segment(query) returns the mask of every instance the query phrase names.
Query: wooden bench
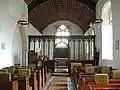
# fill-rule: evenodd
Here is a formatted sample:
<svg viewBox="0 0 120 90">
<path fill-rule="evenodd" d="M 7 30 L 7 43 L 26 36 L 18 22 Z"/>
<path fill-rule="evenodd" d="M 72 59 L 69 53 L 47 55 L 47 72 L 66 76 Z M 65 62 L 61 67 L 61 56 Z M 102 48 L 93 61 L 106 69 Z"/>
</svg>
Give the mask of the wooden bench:
<svg viewBox="0 0 120 90">
<path fill-rule="evenodd" d="M 18 90 L 18 82 L 16 80 L 12 81 L 11 78 L 11 74 L 10 73 L 6 74 L 7 73 L 1 73 L 0 76 L 0 90 Z"/>
<path fill-rule="evenodd" d="M 37 76 L 38 88 L 38 90 L 41 90 L 42 88 L 42 74 L 41 76 L 42 73 L 40 69 L 38 69 L 37 71 L 36 69 Z"/>
<path fill-rule="evenodd" d="M 95 79 L 94 75 L 82 75 L 80 76 L 81 78 L 84 77 L 85 78 L 85 82 L 87 85 L 90 81 L 91 82 L 95 83 Z M 120 83 L 120 79 L 114 79 L 110 78 L 109 80 L 109 84 L 111 84 Z"/>
<path fill-rule="evenodd" d="M 95 63 L 95 60 L 69 60 L 71 61 L 67 61 L 66 64 L 68 66 L 68 70 L 70 74 L 71 73 L 71 69 L 70 66 L 71 68 L 71 63 L 82 63 L 83 67 L 85 64 L 92 64 L 94 67 Z"/>
<path fill-rule="evenodd" d="M 82 77 L 82 82 L 81 86 L 82 90 L 87 90 L 88 88 L 88 84 L 93 85 L 93 87 L 91 88 L 95 87 L 99 86 L 101 88 L 105 88 L 106 90 L 110 90 L 106 88 L 110 87 L 110 89 L 113 85 L 113 87 L 116 86 L 115 88 L 117 87 L 118 88 L 119 86 L 119 89 L 114 89 L 115 90 L 119 90 L 120 88 L 120 79 L 115 80 L 117 79 L 109 79 L 109 84 L 107 85 L 96 85 L 95 82 L 94 78 L 89 79 L 87 78 Z M 91 90 L 93 89 L 91 89 L 89 89 Z M 96 88 L 95 90 L 97 90 Z M 100 90 L 99 88 L 98 90 Z M 90 88 L 90 87 L 89 86 L 89 88 Z"/>
<path fill-rule="evenodd" d="M 34 69 L 36 68 L 32 68 L 32 69 L 34 72 L 30 74 L 29 75 L 30 71 L 26 72 L 26 69 L 27 71 L 30 67 L 29 66 L 17 67 L 17 68 L 13 66 L 11 67 L 3 68 L 5 69 L 1 71 L 4 72 L 8 71 L 7 70 L 12 73 L 11 80 L 12 78 L 12 82 L 13 81 L 17 80 L 18 82 L 18 90 L 29 90 L 31 85 L 32 89 L 33 90 L 40 90 L 45 86 L 46 78 L 46 74 L 47 70 L 46 72 L 44 65 L 43 67 L 37 67 L 37 70 Z"/>
<path fill-rule="evenodd" d="M 88 84 L 88 88 L 90 88 L 87 90 L 120 90 L 120 84 L 114 84 L 102 85 L 92 84 Z"/>
<path fill-rule="evenodd" d="M 14 71 L 16 71 L 14 75 L 13 73 L 13 76 L 10 78 L 13 80 L 17 80 L 18 82 L 18 90 L 30 90 L 29 80 L 30 74 L 30 70 L 28 69 L 20 68 L 16 70 Z"/>
<path fill-rule="evenodd" d="M 12 79 L 12 81 L 17 80 L 18 82 L 18 90 L 30 90 L 29 79 L 28 75 L 27 77 L 21 77 L 13 76 Z"/>
<path fill-rule="evenodd" d="M 32 90 L 38 90 L 38 86 L 36 85 L 38 85 L 36 72 L 32 72 L 34 73 L 31 73 L 29 82 L 31 87 L 32 87 Z"/>
<path fill-rule="evenodd" d="M 16 81 L 13 81 L 9 82 L 0 82 L 0 90 L 18 90 L 18 82 Z"/>
</svg>

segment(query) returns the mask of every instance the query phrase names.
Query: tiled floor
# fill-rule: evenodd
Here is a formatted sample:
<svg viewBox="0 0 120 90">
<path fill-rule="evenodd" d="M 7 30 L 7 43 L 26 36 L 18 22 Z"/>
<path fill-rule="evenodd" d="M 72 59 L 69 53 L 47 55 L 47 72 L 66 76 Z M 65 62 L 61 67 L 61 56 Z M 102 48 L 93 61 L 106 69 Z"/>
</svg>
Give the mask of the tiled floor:
<svg viewBox="0 0 120 90">
<path fill-rule="evenodd" d="M 48 88 L 48 90 L 68 90 L 68 77 L 64 76 L 55 76 L 55 77 Z"/>
<path fill-rule="evenodd" d="M 50 77 L 47 81 L 46 86 L 45 85 L 44 90 L 75 90 L 74 86 L 71 80 L 69 75 L 68 70 L 66 67 L 56 67 L 55 69 L 55 73 L 52 73 Z"/>
<path fill-rule="evenodd" d="M 49 80 L 48 80 L 46 85 L 44 89 L 45 90 L 75 90 L 74 85 L 73 85 L 71 80 L 70 77 L 66 76 L 51 76 Z"/>
</svg>

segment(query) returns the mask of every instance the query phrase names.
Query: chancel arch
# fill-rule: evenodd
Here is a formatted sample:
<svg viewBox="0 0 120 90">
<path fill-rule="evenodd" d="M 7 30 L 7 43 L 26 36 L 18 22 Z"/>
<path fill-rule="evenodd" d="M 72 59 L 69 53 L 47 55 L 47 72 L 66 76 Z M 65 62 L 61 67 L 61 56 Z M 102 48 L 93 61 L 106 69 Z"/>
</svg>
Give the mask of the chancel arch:
<svg viewBox="0 0 120 90">
<path fill-rule="evenodd" d="M 41 53 L 39 54 L 48 56 L 50 60 L 56 60 L 56 58 L 68 58 L 64 62 L 64 64 L 67 64 L 65 63 L 66 61 L 70 60 L 93 60 L 94 58 L 93 51 L 95 47 L 94 42 L 95 38 L 94 35 L 84 36 L 83 31 L 80 27 L 73 23 L 69 21 L 57 21 L 47 26 L 43 31 L 43 35 L 39 36 L 29 36 L 29 41 L 30 47 L 29 45 L 29 50 L 31 50 L 35 51 L 36 49 Z M 66 49 L 64 56 L 64 57 L 58 55 L 62 55 L 62 54 L 63 53 L 58 51 L 59 53 L 57 53 L 57 48 L 58 49 L 62 50 L 61 51 Z M 86 46 L 87 44 L 87 48 Z M 63 32 L 65 33 L 62 33 Z M 36 45 L 37 44 L 39 45 Z"/>
</svg>

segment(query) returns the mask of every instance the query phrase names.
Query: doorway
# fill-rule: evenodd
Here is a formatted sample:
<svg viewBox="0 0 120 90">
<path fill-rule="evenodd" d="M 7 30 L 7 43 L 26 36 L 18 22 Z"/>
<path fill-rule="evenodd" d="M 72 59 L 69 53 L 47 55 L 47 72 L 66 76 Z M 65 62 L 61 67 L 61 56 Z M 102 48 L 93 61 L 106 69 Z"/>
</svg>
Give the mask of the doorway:
<svg viewBox="0 0 120 90">
<path fill-rule="evenodd" d="M 70 36 L 69 27 L 65 25 L 59 25 L 57 29 L 56 28 L 55 36 L 58 38 L 55 38 L 54 54 L 54 60 L 57 61 L 57 65 L 55 65 L 55 72 L 62 72 L 62 70 L 63 70 L 63 72 L 67 71 L 65 70 L 62 69 L 66 69 L 67 67 L 66 68 L 66 63 L 69 59 L 69 47 L 68 42 L 69 44 L 68 40 L 67 36 L 68 38 Z"/>
</svg>

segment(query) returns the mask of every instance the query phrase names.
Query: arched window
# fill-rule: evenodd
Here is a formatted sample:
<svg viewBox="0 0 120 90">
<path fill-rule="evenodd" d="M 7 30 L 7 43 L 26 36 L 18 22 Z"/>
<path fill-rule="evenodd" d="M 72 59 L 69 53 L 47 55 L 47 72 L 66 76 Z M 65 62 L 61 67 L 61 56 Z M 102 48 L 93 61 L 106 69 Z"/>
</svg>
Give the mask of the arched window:
<svg viewBox="0 0 120 90">
<path fill-rule="evenodd" d="M 54 34 L 57 36 L 69 36 L 70 34 L 68 27 L 65 25 L 61 25 L 57 28 L 57 32 Z M 57 39 L 55 40 L 56 48 L 67 48 L 68 40 L 69 39 Z"/>
<path fill-rule="evenodd" d="M 109 60 L 113 60 L 113 36 L 112 21 L 112 12 L 111 5 L 111 1 L 109 1 L 111 0 L 107 1 L 103 8 L 102 13 L 102 17 L 103 21 L 102 26 L 102 59 Z"/>
</svg>

